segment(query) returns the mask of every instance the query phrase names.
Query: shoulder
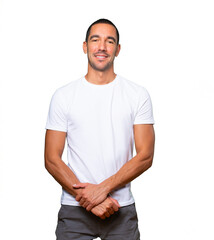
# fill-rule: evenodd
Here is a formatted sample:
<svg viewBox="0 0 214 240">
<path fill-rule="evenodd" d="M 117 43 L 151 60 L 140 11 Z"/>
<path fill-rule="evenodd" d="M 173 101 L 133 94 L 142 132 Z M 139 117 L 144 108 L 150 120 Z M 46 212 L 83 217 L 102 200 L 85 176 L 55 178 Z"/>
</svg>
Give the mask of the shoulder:
<svg viewBox="0 0 214 240">
<path fill-rule="evenodd" d="M 67 102 L 75 92 L 76 89 L 80 82 L 82 78 L 78 78 L 80 79 L 74 80 L 72 81 L 67 84 L 62 86 L 57 89 L 56 90 L 53 95 L 54 98 L 60 99 Z"/>
<path fill-rule="evenodd" d="M 143 97 L 148 97 L 149 95 L 149 94 L 146 88 L 141 85 L 137 83 L 127 79 L 121 76 L 119 76 L 121 84 L 121 85 L 124 89 L 125 90 L 131 95 L 135 96 L 136 98 Z"/>
<path fill-rule="evenodd" d="M 83 78 L 79 78 L 81 79 L 74 80 L 65 85 L 64 85 L 60 87 L 55 91 L 58 93 L 60 93 L 64 95 L 70 94 L 73 90 L 74 91 L 77 86 L 81 80 Z"/>
</svg>

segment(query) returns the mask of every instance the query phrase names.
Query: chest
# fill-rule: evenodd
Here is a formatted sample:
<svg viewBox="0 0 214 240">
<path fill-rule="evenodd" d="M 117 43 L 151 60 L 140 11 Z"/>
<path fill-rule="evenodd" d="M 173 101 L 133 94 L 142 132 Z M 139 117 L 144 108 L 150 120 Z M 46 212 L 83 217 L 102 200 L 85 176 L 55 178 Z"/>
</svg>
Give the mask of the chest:
<svg viewBox="0 0 214 240">
<path fill-rule="evenodd" d="M 71 104 L 68 113 L 69 126 L 74 130 L 84 130 L 90 128 L 97 129 L 97 130 L 105 128 L 109 130 L 110 126 L 118 129 L 131 127 L 133 125 L 134 117 L 134 108 L 132 100 L 126 93 L 121 90 L 117 91 L 113 89 L 108 90 L 110 91 L 82 91 L 77 94 L 76 95 Z"/>
</svg>

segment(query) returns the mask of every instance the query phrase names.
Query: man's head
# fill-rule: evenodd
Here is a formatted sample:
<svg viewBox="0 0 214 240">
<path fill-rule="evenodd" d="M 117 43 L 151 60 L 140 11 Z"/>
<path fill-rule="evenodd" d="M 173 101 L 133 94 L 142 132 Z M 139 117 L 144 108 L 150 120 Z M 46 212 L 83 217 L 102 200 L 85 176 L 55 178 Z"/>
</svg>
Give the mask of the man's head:
<svg viewBox="0 0 214 240">
<path fill-rule="evenodd" d="M 101 19 L 91 24 L 87 31 L 85 42 L 83 43 L 83 47 L 84 53 L 87 53 L 88 57 L 89 68 L 94 70 L 103 72 L 111 70 L 112 72 L 113 68 L 113 64 L 115 56 L 118 56 L 120 49 L 119 38 L 119 34 L 117 29 L 114 24 L 110 21 L 106 19 Z"/>
<path fill-rule="evenodd" d="M 119 32 L 117 28 L 110 20 L 102 18 L 103 19 L 100 19 L 92 23 L 89 27 L 86 33 L 85 43 L 86 42 L 88 42 L 88 38 L 90 34 L 91 29 L 93 25 L 101 23 L 106 24 L 112 25 L 115 29 L 116 30 L 117 40 L 117 46 L 119 43 Z"/>
</svg>

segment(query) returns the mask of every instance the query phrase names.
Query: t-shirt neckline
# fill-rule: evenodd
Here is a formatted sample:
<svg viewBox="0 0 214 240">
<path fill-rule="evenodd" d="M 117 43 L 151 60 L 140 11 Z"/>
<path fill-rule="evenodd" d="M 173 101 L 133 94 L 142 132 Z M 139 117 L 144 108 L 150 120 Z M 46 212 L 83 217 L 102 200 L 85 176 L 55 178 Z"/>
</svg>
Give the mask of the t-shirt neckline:
<svg viewBox="0 0 214 240">
<path fill-rule="evenodd" d="M 101 84 L 96 84 L 92 83 L 87 80 L 86 81 L 85 75 L 82 79 L 84 84 L 90 87 L 102 89 L 100 88 L 104 89 L 102 88 L 108 88 L 115 85 L 118 81 L 119 76 L 117 74 L 113 81 L 110 82 L 110 83 L 99 85 Z"/>
</svg>

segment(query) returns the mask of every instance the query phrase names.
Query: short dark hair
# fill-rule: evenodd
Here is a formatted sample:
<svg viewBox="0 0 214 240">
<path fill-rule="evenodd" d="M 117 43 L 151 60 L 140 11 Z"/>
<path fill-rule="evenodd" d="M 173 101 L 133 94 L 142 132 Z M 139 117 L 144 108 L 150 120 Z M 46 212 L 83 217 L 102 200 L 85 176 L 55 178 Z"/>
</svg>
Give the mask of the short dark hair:
<svg viewBox="0 0 214 240">
<path fill-rule="evenodd" d="M 111 25 L 115 28 L 117 37 L 117 46 L 119 43 L 119 32 L 117 28 L 110 20 L 102 18 L 103 19 L 100 19 L 92 23 L 89 27 L 86 33 L 86 37 L 85 40 L 87 43 L 88 39 L 88 38 L 90 34 L 91 27 L 96 24 L 102 23 L 106 24 L 110 24 Z"/>
</svg>

